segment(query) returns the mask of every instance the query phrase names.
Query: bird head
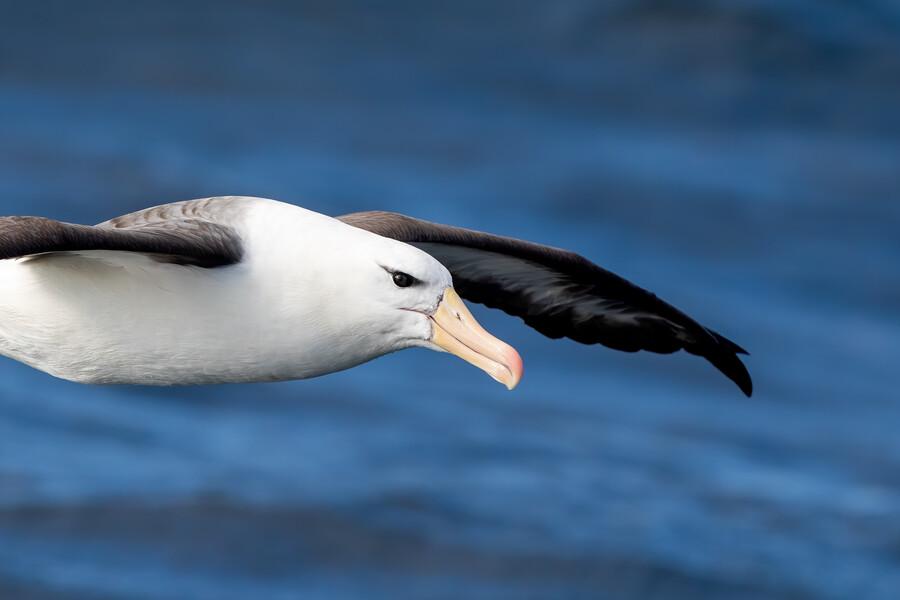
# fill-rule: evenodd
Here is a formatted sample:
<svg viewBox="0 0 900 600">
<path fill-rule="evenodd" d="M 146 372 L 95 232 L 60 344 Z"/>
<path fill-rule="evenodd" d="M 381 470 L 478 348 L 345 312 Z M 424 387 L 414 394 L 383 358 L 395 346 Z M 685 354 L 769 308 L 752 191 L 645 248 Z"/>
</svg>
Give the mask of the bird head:
<svg viewBox="0 0 900 600">
<path fill-rule="evenodd" d="M 359 294 L 366 294 L 365 302 L 356 304 L 363 313 L 357 319 L 365 319 L 389 345 L 388 351 L 417 346 L 450 353 L 481 369 L 511 390 L 518 384 L 523 372 L 522 359 L 514 348 L 490 334 L 475 319 L 454 288 L 451 274 L 442 264 L 425 252 L 413 246 L 364 232 L 378 241 L 366 245 L 371 251 L 357 255 L 353 278 Z"/>
</svg>

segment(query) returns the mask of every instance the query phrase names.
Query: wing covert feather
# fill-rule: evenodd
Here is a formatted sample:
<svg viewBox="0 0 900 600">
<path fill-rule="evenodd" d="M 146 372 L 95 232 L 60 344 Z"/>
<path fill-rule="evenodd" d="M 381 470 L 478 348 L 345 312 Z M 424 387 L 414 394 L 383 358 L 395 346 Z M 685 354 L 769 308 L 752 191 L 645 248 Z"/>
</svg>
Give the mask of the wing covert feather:
<svg viewBox="0 0 900 600">
<path fill-rule="evenodd" d="M 93 226 L 67 223 L 41 217 L 25 216 L 0 217 L 0 259 L 16 258 L 46 253 L 103 250 L 141 253 L 160 257 L 170 262 L 212 268 L 240 262 L 243 252 L 240 236 L 232 227 L 212 220 L 216 215 L 211 209 L 224 210 L 228 204 L 225 198 L 198 200 L 165 205 L 133 213 Z"/>
</svg>

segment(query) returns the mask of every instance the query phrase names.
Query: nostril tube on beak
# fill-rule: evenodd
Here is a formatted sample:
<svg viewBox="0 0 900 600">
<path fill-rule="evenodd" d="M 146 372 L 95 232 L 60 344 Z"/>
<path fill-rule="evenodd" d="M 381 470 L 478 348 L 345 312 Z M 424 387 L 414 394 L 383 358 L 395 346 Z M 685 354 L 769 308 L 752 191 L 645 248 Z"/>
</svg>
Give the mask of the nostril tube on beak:
<svg viewBox="0 0 900 600">
<path fill-rule="evenodd" d="M 474 318 L 453 288 L 447 288 L 437 309 L 432 316 L 433 324 L 432 343 L 439 348 L 456 355 L 484 371 L 511 390 L 515 388 L 521 379 L 523 372 L 523 362 L 516 350 L 483 329 Z"/>
</svg>

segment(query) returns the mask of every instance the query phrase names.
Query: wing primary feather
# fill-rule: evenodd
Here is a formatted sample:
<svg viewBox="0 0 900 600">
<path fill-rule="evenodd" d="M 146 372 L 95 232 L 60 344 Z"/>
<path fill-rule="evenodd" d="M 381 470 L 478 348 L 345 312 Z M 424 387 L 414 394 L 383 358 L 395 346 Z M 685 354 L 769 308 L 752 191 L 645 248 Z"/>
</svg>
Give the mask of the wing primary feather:
<svg viewBox="0 0 900 600">
<path fill-rule="evenodd" d="M 394 213 L 371 211 L 337 217 L 348 224 L 416 246 L 431 254 L 448 268 L 461 297 L 521 318 L 531 327 L 550 338 L 567 337 L 585 344 L 597 343 L 626 352 L 645 350 L 660 353 L 670 353 L 682 349 L 706 359 L 750 397 L 753 387 L 749 373 L 737 355 L 747 353 L 743 348 L 719 334 L 702 326 L 686 314 L 646 290 L 570 251 L 512 238 L 429 222 Z"/>
<path fill-rule="evenodd" d="M 67 223 L 41 217 L 25 216 L 0 217 L 0 259 L 10 259 L 40 254 L 100 250 L 141 253 L 161 258 L 167 262 L 211 268 L 225 266 L 239 262 L 243 255 L 243 246 L 239 235 L 232 227 L 214 221 L 216 214 L 230 208 L 231 203 L 225 199 L 206 199 L 160 206 L 128 215 L 94 226 Z"/>
</svg>

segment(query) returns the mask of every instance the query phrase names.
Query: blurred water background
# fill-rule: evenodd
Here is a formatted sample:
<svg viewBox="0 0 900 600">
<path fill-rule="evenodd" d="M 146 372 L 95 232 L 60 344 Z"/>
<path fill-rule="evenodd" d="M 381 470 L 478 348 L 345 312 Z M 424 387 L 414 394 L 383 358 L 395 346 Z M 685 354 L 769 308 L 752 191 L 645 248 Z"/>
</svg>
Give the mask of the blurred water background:
<svg viewBox="0 0 900 600">
<path fill-rule="evenodd" d="M 899 598 L 900 567 L 900 5 L 892 0 L 673 0 L 516 2 L 66 2 L 1 0 L 0 5 L 0 214 L 37 214 L 86 224 L 162 202 L 224 194 L 270 196 L 331 214 L 382 208 L 571 248 L 645 286 L 748 348 L 757 392 L 751 401 L 695 356 L 631 355 L 544 338 L 503 314 L 475 310 L 481 322 L 520 349 L 526 363 L 524 384 L 512 395 L 458 359 L 418 350 L 403 352 L 328 378 L 283 384 L 179 389 L 82 387 L 0 360 L 0 598 L 77 598 L 644 598 Z"/>
</svg>

